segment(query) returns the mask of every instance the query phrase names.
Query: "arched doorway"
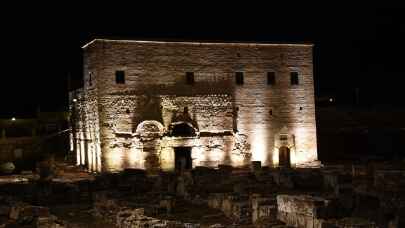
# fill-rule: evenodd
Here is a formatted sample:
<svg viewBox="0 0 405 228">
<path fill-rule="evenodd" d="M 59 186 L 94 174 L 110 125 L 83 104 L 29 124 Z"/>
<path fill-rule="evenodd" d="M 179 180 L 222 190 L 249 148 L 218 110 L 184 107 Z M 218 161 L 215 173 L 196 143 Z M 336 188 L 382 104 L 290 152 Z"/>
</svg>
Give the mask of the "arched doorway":
<svg viewBox="0 0 405 228">
<path fill-rule="evenodd" d="M 192 147 L 188 146 L 176 146 L 175 148 L 174 146 L 175 169 L 177 172 L 181 172 L 186 171 L 192 169 L 192 159 L 191 155 Z M 170 127 L 170 136 L 179 137 L 183 137 L 187 138 L 196 136 L 196 130 L 191 123 L 187 122 L 175 122 L 177 123 L 173 123 Z"/>
<path fill-rule="evenodd" d="M 290 156 L 290 150 L 287 146 L 283 146 L 279 148 L 279 166 L 282 167 L 290 168 L 291 167 Z"/>
<path fill-rule="evenodd" d="M 145 120 L 138 125 L 136 130 L 136 134 L 139 138 L 141 144 L 142 142 L 142 146 L 140 150 L 137 150 L 138 155 L 133 155 L 133 157 L 139 157 L 143 158 L 143 166 L 146 170 L 153 171 L 158 170 L 160 167 L 159 149 L 160 145 L 160 138 L 164 132 L 164 126 L 160 122 L 153 120 Z M 133 162 L 138 162 L 142 165 L 142 162 L 138 161 Z"/>
</svg>

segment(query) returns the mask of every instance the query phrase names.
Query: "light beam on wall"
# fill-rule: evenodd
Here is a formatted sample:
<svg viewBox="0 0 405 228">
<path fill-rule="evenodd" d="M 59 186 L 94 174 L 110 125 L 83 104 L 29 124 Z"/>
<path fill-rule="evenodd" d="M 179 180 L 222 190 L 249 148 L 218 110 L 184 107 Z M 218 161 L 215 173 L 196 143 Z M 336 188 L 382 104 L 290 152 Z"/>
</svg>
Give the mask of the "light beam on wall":
<svg viewBox="0 0 405 228">
<path fill-rule="evenodd" d="M 267 156 L 266 152 L 267 148 L 267 131 L 261 125 L 257 124 L 253 133 L 251 136 L 252 138 L 251 142 L 252 156 L 252 161 L 261 161 L 263 165 L 264 164 L 266 163 L 266 156 Z"/>
<path fill-rule="evenodd" d="M 106 157 L 105 158 L 108 163 L 108 168 L 113 172 L 120 171 L 123 164 L 123 150 L 121 149 L 110 149 L 112 150 L 107 152 L 109 153 L 106 153 Z"/>
</svg>

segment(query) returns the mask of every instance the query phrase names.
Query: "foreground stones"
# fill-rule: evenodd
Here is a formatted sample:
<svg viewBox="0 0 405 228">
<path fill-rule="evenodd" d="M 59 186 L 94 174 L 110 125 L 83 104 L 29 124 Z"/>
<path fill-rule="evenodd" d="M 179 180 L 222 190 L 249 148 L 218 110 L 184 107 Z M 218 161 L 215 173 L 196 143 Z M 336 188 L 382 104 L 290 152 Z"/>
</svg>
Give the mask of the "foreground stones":
<svg viewBox="0 0 405 228">
<path fill-rule="evenodd" d="M 195 207 L 184 202 L 176 202 L 176 200 L 166 197 L 158 197 L 146 204 L 143 200 L 147 199 L 142 197 L 131 198 L 133 199 L 123 197 L 119 194 L 114 194 L 112 195 L 106 192 L 100 192 L 95 195 L 94 206 L 92 212 L 95 217 L 105 220 L 117 227 L 123 228 L 152 227 L 224 227 L 223 225 L 211 222 L 208 220 L 219 216 L 224 218 L 223 214 L 216 211 L 212 211 L 199 207 Z M 208 214 L 198 213 L 201 209 L 206 211 Z M 182 204 L 181 208 L 175 206 L 175 204 Z M 189 214 L 182 217 L 180 216 L 185 213 Z M 196 218 L 192 218 L 195 213 Z"/>
<path fill-rule="evenodd" d="M 0 164 L 0 174 L 10 174 L 14 171 L 15 167 L 15 165 L 11 162 L 8 162 Z"/>
<path fill-rule="evenodd" d="M 280 220 L 293 227 L 311 227 L 315 228 L 332 227 L 363 227 L 372 228 L 376 227 L 375 223 L 362 218 L 350 218 L 334 219 L 333 217 L 338 215 L 338 206 L 329 200 L 323 198 L 304 195 L 277 195 L 278 214 L 277 215 Z"/>
<path fill-rule="evenodd" d="M 49 208 L 41 206 L 34 206 L 17 200 L 10 197 L 0 197 L 0 227 L 22 227 L 45 228 L 63 228 L 67 227 L 65 222 L 59 219 L 55 216 L 49 212 Z"/>
<path fill-rule="evenodd" d="M 404 170 L 384 167 L 371 169 L 366 167 L 354 167 L 350 169 L 343 167 L 326 167 L 322 169 L 270 169 L 266 167 L 258 167 L 242 169 L 236 169 L 229 166 L 221 166 L 217 169 L 212 169 L 200 167 L 189 172 L 177 173 L 162 172 L 157 174 L 149 174 L 142 170 L 127 170 L 121 173 L 97 175 L 90 178 L 81 178 L 77 175 L 66 173 L 47 182 L 41 182 L 22 176 L 0 177 L 0 195 L 13 195 L 12 202 L 5 196 L 0 203 L 0 224 L 15 225 L 29 224 L 33 227 L 73 227 L 90 227 L 85 223 L 91 220 L 104 221 L 106 225 L 97 228 L 112 227 L 293 227 L 323 228 L 376 227 L 399 228 L 404 227 L 405 213 Z M 76 205 L 85 204 L 89 208 L 70 217 L 64 217 L 64 212 L 54 215 L 50 212 L 57 205 Z M 72 220 L 83 213 L 89 214 L 79 225 Z"/>
</svg>

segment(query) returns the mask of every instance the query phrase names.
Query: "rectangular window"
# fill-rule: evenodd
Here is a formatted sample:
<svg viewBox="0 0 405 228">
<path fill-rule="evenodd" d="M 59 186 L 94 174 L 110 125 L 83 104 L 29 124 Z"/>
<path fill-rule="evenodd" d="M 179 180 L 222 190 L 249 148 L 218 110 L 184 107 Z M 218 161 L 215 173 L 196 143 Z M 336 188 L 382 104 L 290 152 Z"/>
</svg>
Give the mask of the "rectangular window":
<svg viewBox="0 0 405 228">
<path fill-rule="evenodd" d="M 116 71 L 115 74 L 116 84 L 125 84 L 125 72 L 123 71 Z"/>
<path fill-rule="evenodd" d="M 281 141 L 285 141 L 288 140 L 288 135 L 286 135 L 282 134 L 281 136 L 280 134 L 280 139 Z"/>
<path fill-rule="evenodd" d="M 268 72 L 267 75 L 267 85 L 275 85 L 276 81 L 275 80 L 275 72 Z"/>
<path fill-rule="evenodd" d="M 243 72 L 236 72 L 235 74 L 236 84 L 239 85 L 243 85 L 244 83 L 244 76 Z"/>
<path fill-rule="evenodd" d="M 290 77 L 291 85 L 298 85 L 299 83 L 299 76 L 298 72 L 290 72 Z"/>
<path fill-rule="evenodd" d="M 186 72 L 186 83 L 190 85 L 191 85 L 195 83 L 194 76 L 194 72 Z"/>
</svg>

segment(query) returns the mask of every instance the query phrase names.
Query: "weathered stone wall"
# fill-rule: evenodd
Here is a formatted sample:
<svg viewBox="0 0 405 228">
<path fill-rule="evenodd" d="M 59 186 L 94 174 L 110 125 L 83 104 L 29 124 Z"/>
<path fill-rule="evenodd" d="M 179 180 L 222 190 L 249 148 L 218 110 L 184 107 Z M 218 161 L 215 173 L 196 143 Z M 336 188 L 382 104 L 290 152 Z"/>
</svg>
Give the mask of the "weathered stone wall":
<svg viewBox="0 0 405 228">
<path fill-rule="evenodd" d="M 312 45 L 233 44 L 174 42 L 155 42 L 96 40 L 84 47 L 85 55 L 85 91 L 95 90 L 96 95 L 86 92 L 92 104 L 87 109 L 96 110 L 94 120 L 99 116 L 100 135 L 103 167 L 107 171 L 118 170 L 128 167 L 146 168 L 143 160 L 150 155 L 143 153 L 146 141 L 150 152 L 157 156 L 161 166 L 171 169 L 173 165 L 173 146 L 192 146 L 193 166 L 222 164 L 243 165 L 252 160 L 261 161 L 263 165 L 278 165 L 278 147 L 287 146 L 291 150 L 291 164 L 302 164 L 317 160 L 315 116 L 312 70 Z M 196 129 L 197 135 L 192 139 L 175 139 L 167 135 L 170 125 L 178 122 L 187 122 Z M 145 121 L 156 121 L 156 128 L 161 128 L 155 136 L 146 140 L 137 134 L 137 127 Z M 118 69 L 125 72 L 125 84 L 116 84 L 115 73 Z M 290 75 L 292 71 L 299 72 L 299 85 L 290 85 Z M 276 72 L 276 85 L 267 85 L 267 72 Z M 236 85 L 235 72 L 244 72 L 244 85 Z M 186 83 L 186 72 L 194 72 L 195 83 L 191 85 Z M 288 143 L 281 140 L 280 134 L 288 136 Z"/>
<path fill-rule="evenodd" d="M 98 108 L 96 91 L 94 88 L 81 91 L 76 91 L 73 95 L 76 99 L 72 106 L 72 132 L 71 137 L 74 137 L 71 143 L 72 148 L 76 153 L 76 164 L 85 166 L 92 171 L 101 171 L 102 164 L 101 155 L 100 142 L 99 125 Z"/>
<path fill-rule="evenodd" d="M 277 195 L 277 204 L 278 210 L 277 215 L 278 219 L 292 227 L 313 228 L 333 227 L 340 228 L 352 228 L 356 227 L 373 228 L 377 227 L 374 222 L 370 221 L 367 219 L 355 217 L 333 218 L 337 213 L 340 208 L 337 207 L 337 204 L 333 204 L 332 201 L 323 198 L 306 195 Z"/>
<path fill-rule="evenodd" d="M 71 149 L 76 152 L 76 164 L 85 166 L 91 171 L 101 171 L 102 166 L 101 147 L 99 109 L 101 108 L 98 103 L 99 97 L 97 83 L 97 76 L 103 62 L 101 56 L 97 54 L 97 49 L 92 48 L 88 48 L 84 54 L 83 72 L 84 78 L 84 88 L 74 91 L 69 94 L 71 114 L 71 123 L 72 131 L 70 137 L 72 137 L 71 144 Z"/>
<path fill-rule="evenodd" d="M 37 138 L 31 137 L 20 137 L 16 138 L 6 138 L 0 139 L 0 163 L 14 161 L 18 159 L 25 158 L 30 158 L 34 157 L 35 153 L 34 153 L 36 148 L 35 147 L 37 142 Z"/>
</svg>

